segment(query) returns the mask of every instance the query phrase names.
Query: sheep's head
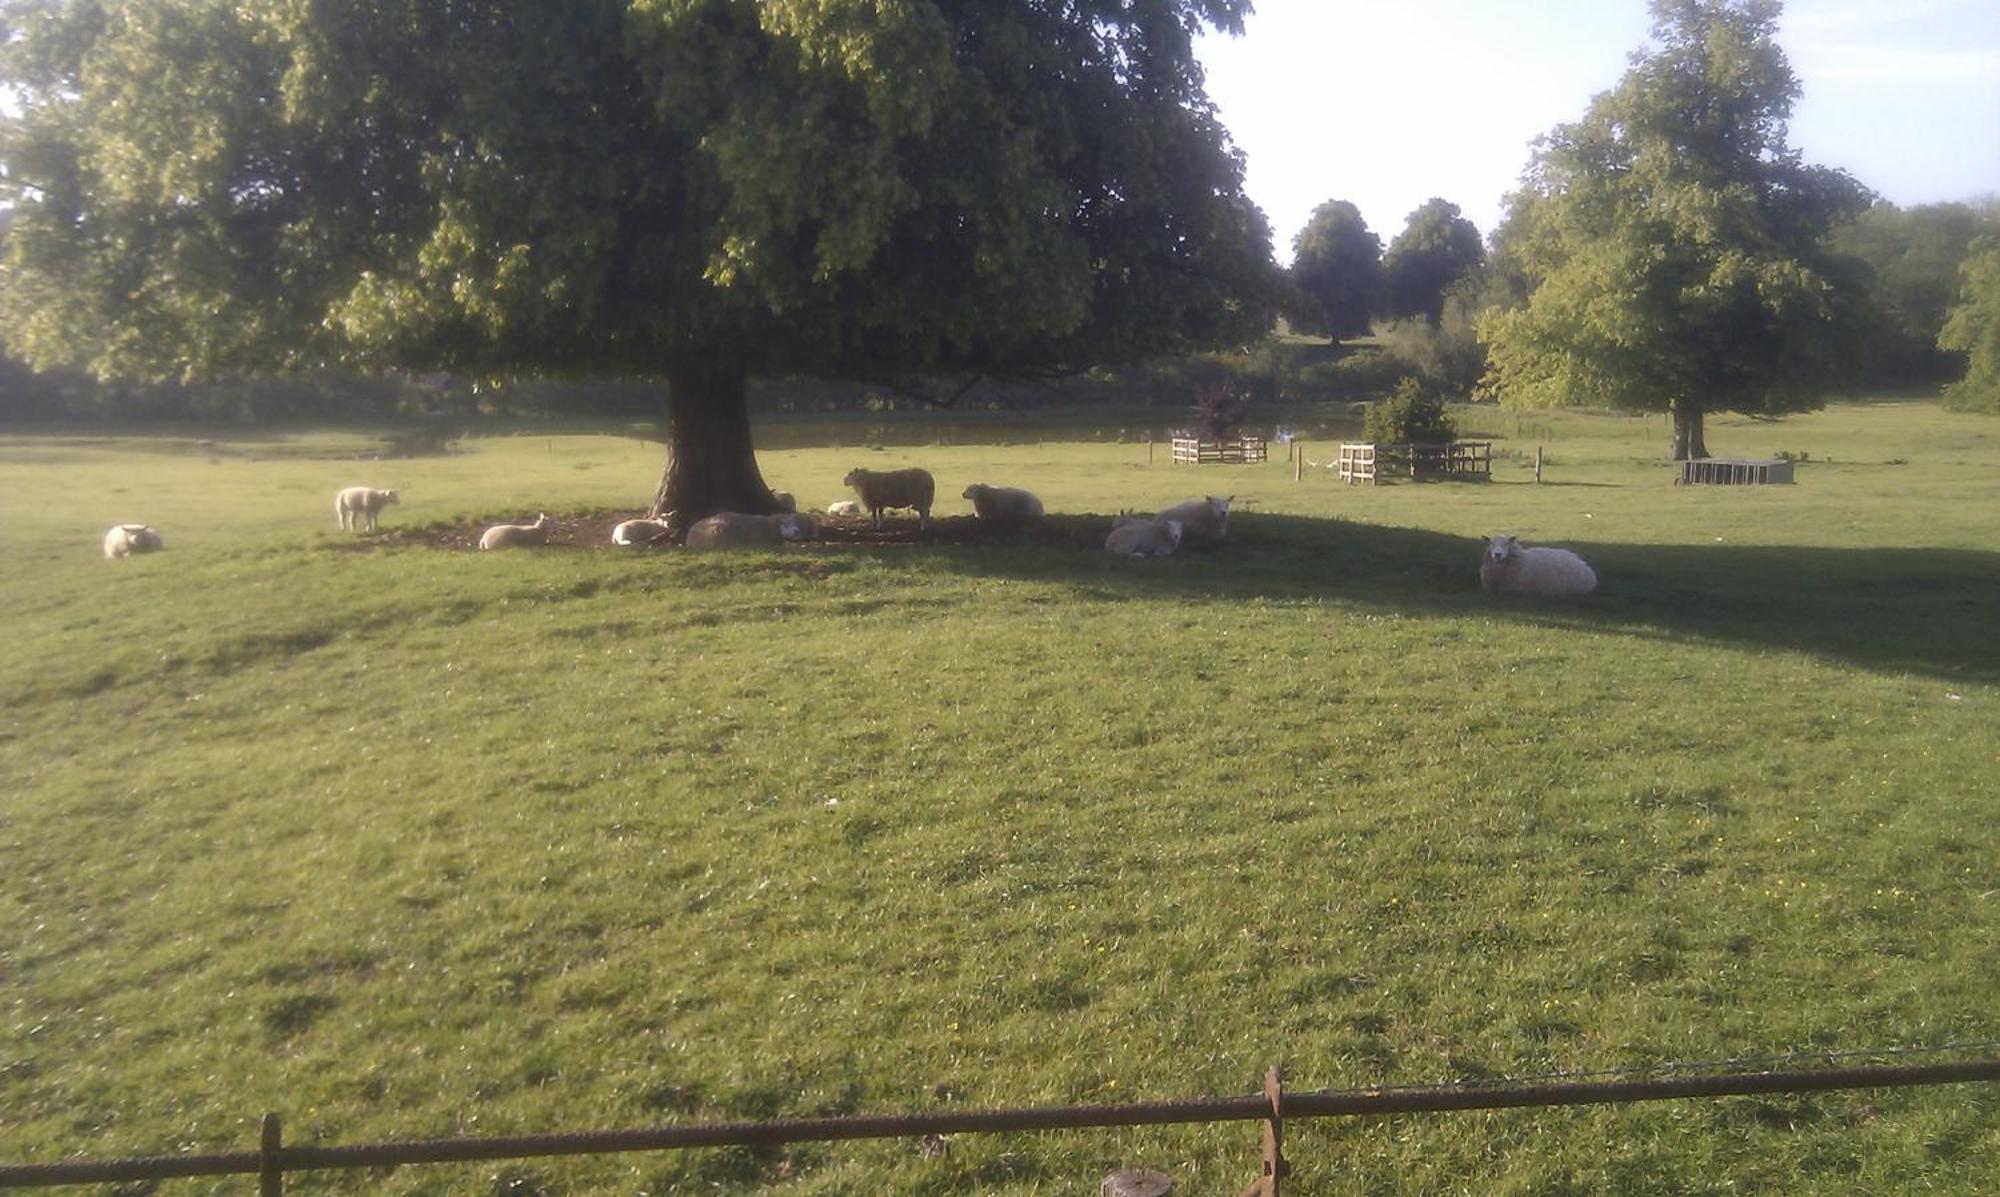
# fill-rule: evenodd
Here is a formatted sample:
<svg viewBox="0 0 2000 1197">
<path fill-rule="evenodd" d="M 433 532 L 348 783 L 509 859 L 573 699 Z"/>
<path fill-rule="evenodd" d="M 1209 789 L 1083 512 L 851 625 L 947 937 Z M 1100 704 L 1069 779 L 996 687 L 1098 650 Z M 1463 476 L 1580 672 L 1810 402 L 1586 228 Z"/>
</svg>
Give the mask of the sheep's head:
<svg viewBox="0 0 2000 1197">
<path fill-rule="evenodd" d="M 961 497 L 976 502 L 989 489 L 986 485 L 976 483 L 967 487 Z"/>
<path fill-rule="evenodd" d="M 1503 564 L 1512 559 L 1520 550 L 1520 544 L 1513 535 L 1500 535 L 1492 538 L 1485 553 L 1485 562 L 1496 566 Z"/>
<path fill-rule="evenodd" d="M 383 504 L 394 504 L 399 503 L 398 491 L 392 489 L 381 492 Z"/>
<path fill-rule="evenodd" d="M 854 468 L 843 478 L 843 485 L 850 487 L 857 487 L 861 485 L 867 474 L 867 470 L 860 468 Z"/>
<path fill-rule="evenodd" d="M 1165 525 L 1170 543 L 1177 549 L 1182 541 L 1184 524 L 1180 520 L 1166 520 Z"/>
<path fill-rule="evenodd" d="M 816 532 L 816 522 L 809 517 L 795 514 L 782 514 L 776 517 L 776 526 L 783 541 L 803 541 L 812 539 Z"/>
</svg>

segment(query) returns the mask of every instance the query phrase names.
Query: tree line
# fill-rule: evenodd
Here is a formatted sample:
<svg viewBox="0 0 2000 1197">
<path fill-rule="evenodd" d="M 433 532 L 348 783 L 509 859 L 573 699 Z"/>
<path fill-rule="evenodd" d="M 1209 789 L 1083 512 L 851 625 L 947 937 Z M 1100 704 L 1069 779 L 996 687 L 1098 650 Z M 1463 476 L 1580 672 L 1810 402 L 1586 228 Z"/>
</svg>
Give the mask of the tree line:
<svg viewBox="0 0 2000 1197">
<path fill-rule="evenodd" d="M 1249 0 L 1077 0 L 1058 6 L 999 0 L 821 0 L 809 5 L 707 0 L 496 6 L 393 0 L 297 6 L 210 0 L 0 0 L 0 83 L 14 101 L 0 122 L 0 343 L 19 362 L 129 389 L 264 378 L 650 379 L 670 436 L 657 504 L 688 514 L 771 509 L 751 438 L 751 378 L 861 382 L 947 401 L 981 379 L 1031 383 L 1259 344 L 1279 314 L 1338 339 L 1380 320 L 1384 341 L 1437 375 L 1517 404 L 1590 403 L 1674 412 L 1677 455 L 1699 453 L 1706 411 L 1798 411 L 1820 402 L 1830 383 L 1943 374 L 1954 351 L 1970 361 L 1952 402 L 2000 408 L 1992 209 L 1888 209 L 1845 174 L 1803 163 L 1784 137 L 1798 84 L 1776 42 L 1777 0 L 1653 0 L 1653 34 L 1618 86 L 1542 139 L 1490 245 L 1444 200 L 1427 202 L 1385 251 L 1349 204 L 1326 204 L 1297 238 L 1291 272 L 1276 267 L 1268 222 L 1242 190 L 1243 163 L 1204 91 L 1193 39 L 1205 30 L 1240 33 Z"/>
</svg>

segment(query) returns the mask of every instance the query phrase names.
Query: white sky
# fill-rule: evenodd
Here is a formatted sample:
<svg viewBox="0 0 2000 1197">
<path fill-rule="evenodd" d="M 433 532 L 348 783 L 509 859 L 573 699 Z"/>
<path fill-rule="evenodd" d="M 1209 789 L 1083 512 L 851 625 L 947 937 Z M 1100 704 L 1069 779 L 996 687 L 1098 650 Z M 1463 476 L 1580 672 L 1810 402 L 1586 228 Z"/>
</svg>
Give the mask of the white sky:
<svg viewBox="0 0 2000 1197">
<path fill-rule="evenodd" d="M 1269 216 L 1280 261 L 1315 206 L 1329 199 L 1351 200 L 1386 246 L 1425 199 L 1441 195 L 1488 235 L 1530 157 L 1532 139 L 1582 115 L 1595 95 L 1615 85 L 1651 28 L 1646 0 L 1259 0 L 1242 38 L 1209 37 L 1200 45 L 1210 94 L 1247 161 L 1246 190 Z M 1810 163 L 1843 168 L 1887 199 L 1903 206 L 2000 194 L 2000 0 L 1789 0 L 1778 36 L 1803 89 L 1790 124 L 1790 143 Z"/>
</svg>

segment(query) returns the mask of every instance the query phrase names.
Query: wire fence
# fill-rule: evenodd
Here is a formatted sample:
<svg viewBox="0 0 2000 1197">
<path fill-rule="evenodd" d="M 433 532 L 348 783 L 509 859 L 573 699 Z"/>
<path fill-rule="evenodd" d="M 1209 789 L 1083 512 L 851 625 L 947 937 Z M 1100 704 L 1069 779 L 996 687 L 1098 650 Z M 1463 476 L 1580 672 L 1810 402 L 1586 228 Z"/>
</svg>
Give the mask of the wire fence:
<svg viewBox="0 0 2000 1197">
<path fill-rule="evenodd" d="M 1092 1106 L 1062 1106 L 710 1123 L 624 1130 L 398 1141 L 344 1146 L 285 1145 L 278 1115 L 264 1116 L 259 1147 L 251 1151 L 0 1165 L 0 1189 L 148 1181 L 232 1175 L 257 1175 L 264 1197 L 282 1197 L 287 1173 L 732 1146 L 765 1147 L 790 1143 L 1245 1121 L 1262 1122 L 1261 1172 L 1241 1197 L 1280 1197 L 1288 1169 L 1283 1153 L 1284 1125 L 1289 1120 L 1515 1108 L 1617 1104 L 1664 1100 L 2000 1081 L 2000 1055 L 1923 1064 L 1879 1064 L 1856 1067 L 1699 1073 L 1692 1064 L 1665 1065 L 1648 1075 L 1594 1073 L 1443 1086 L 1287 1093 L 1278 1068 L 1269 1069 L 1262 1094 Z M 1935 1055 L 1942 1048 L 1815 1056 L 1815 1060 Z M 2000 1044 L 1963 1045 L 1991 1050 Z M 1796 1056 L 1763 1059 L 1797 1062 Z M 1672 1069 L 1687 1075 L 1657 1075 Z"/>
</svg>

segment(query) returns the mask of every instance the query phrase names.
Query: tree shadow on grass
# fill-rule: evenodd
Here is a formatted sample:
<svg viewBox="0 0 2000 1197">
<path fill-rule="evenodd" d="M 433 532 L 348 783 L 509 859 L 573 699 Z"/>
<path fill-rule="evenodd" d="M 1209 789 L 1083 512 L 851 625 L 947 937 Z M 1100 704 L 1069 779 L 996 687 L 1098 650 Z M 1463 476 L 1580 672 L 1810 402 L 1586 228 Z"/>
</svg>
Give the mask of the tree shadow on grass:
<svg viewBox="0 0 2000 1197">
<path fill-rule="evenodd" d="M 1573 599 L 1484 594 L 1476 570 L 1484 541 L 1418 529 L 1381 527 L 1327 519 L 1252 513 L 1233 518 L 1228 543 L 1156 560 L 1133 560 L 1096 552 L 944 550 L 939 555 L 964 572 L 1068 583 L 1108 597 L 1172 594 L 1192 599 L 1287 602 L 1335 600 L 1406 613 L 1496 617 L 1597 631 L 1800 652 L 1871 670 L 1916 673 L 1966 682 L 2000 682 L 2000 641 L 1994 618 L 2000 593 L 2000 553 L 1940 549 L 1567 543 L 1595 566 L 1601 581 L 1598 593 Z"/>
</svg>

